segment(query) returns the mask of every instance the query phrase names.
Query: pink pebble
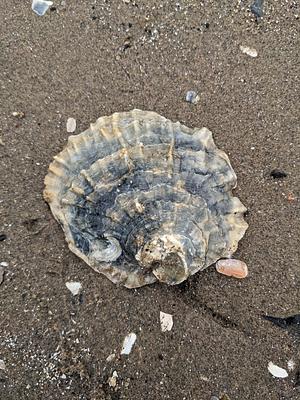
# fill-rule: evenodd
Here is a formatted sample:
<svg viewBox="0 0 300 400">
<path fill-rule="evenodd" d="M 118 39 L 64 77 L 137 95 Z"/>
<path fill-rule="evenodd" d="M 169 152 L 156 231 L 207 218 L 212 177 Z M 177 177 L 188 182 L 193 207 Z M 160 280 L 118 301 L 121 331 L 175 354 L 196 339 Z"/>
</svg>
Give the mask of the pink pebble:
<svg viewBox="0 0 300 400">
<path fill-rule="evenodd" d="M 248 268 L 246 264 L 242 261 L 234 259 L 222 259 L 216 262 L 216 269 L 218 272 L 227 276 L 231 276 L 237 278 L 243 278 L 247 277 L 248 273 Z"/>
</svg>

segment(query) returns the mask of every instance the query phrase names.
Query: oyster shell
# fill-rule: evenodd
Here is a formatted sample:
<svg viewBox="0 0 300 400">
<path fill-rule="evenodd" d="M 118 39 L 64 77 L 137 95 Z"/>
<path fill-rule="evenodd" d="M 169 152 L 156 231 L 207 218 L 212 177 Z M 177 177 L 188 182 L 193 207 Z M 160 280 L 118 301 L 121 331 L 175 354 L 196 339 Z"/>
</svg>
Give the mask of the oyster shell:
<svg viewBox="0 0 300 400">
<path fill-rule="evenodd" d="M 78 135 L 70 136 L 67 144 L 63 151 L 54 157 L 45 180 L 44 198 L 49 203 L 52 213 L 63 229 L 70 249 L 96 271 L 105 275 L 112 281 L 133 288 L 159 281 L 169 284 L 177 284 L 222 258 L 230 257 L 235 251 L 248 226 L 243 217 L 246 209 L 237 197 L 233 197 L 231 190 L 236 186 L 236 176 L 225 153 L 217 148 L 208 129 L 191 129 L 178 122 L 174 123 L 154 112 L 135 110 L 99 118 L 89 129 Z"/>
</svg>

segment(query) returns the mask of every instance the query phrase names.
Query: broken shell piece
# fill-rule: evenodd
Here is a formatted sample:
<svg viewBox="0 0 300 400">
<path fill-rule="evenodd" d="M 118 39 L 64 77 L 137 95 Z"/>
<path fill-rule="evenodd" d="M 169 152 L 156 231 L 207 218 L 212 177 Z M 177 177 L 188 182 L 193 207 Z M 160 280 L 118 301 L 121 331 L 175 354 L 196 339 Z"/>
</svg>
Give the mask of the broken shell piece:
<svg viewBox="0 0 300 400">
<path fill-rule="evenodd" d="M 222 259 L 216 262 L 216 270 L 220 273 L 229 276 L 237 278 L 243 278 L 247 277 L 248 273 L 248 268 L 246 264 L 242 261 L 234 259 Z"/>
<path fill-rule="evenodd" d="M 74 296 L 78 295 L 82 289 L 82 286 L 80 282 L 66 282 L 66 286 L 71 292 Z"/>
<path fill-rule="evenodd" d="M 256 49 L 248 47 L 249 46 L 240 46 L 240 50 L 245 54 L 249 55 L 249 56 L 254 58 L 258 56 L 258 53 Z"/>
<path fill-rule="evenodd" d="M 4 273 L 4 268 L 0 266 L 0 285 L 1 285 L 4 279 L 4 275 L 5 271 Z"/>
<path fill-rule="evenodd" d="M 45 181 L 44 199 L 49 203 L 52 213 L 63 228 L 70 250 L 80 257 L 97 272 L 105 275 L 112 281 L 133 288 L 159 281 L 172 285 L 178 284 L 222 258 L 230 257 L 235 251 L 248 226 L 243 217 L 246 208 L 232 192 L 236 185 L 236 176 L 227 155 L 217 148 L 208 129 L 191 129 L 178 122 L 174 123 L 154 112 L 135 110 L 100 118 L 84 133 L 70 136 L 65 149 L 57 155 L 50 165 Z"/>
<path fill-rule="evenodd" d="M 113 354 L 109 355 L 106 359 L 107 362 L 110 362 L 114 360 L 116 356 L 114 352 Z"/>
<path fill-rule="evenodd" d="M 121 355 L 128 355 L 130 354 L 137 337 L 135 333 L 129 333 L 125 338 L 123 342 L 122 350 L 121 351 Z"/>
<path fill-rule="evenodd" d="M 76 129 L 76 120 L 73 118 L 68 118 L 67 121 L 66 128 L 68 133 L 73 133 Z"/>
<path fill-rule="evenodd" d="M 196 105 L 199 101 L 199 99 L 200 99 L 198 94 L 194 91 L 188 91 L 186 94 L 186 101 L 192 104 Z"/>
<path fill-rule="evenodd" d="M 53 3 L 52 1 L 42 0 L 33 0 L 32 3 L 32 9 L 37 15 L 42 16 L 46 13 L 49 8 L 49 7 L 53 5 Z"/>
<path fill-rule="evenodd" d="M 292 360 L 289 360 L 287 364 L 288 368 L 289 372 L 290 371 L 294 370 L 296 365 L 294 361 L 295 360 L 290 359 Z"/>
<path fill-rule="evenodd" d="M 268 370 L 274 377 L 279 378 L 284 378 L 288 377 L 288 374 L 286 370 L 280 367 L 279 367 L 271 362 L 269 362 L 268 365 Z"/>
<path fill-rule="evenodd" d="M 3 261 L 4 262 L 0 262 L 0 266 L 4 267 L 8 267 L 9 265 L 7 262 Z"/>
<path fill-rule="evenodd" d="M 162 312 L 160 312 L 160 320 L 161 328 L 162 332 L 171 331 L 171 330 L 173 326 L 173 316 L 170 314 Z"/>
<path fill-rule="evenodd" d="M 5 364 L 3 360 L 0 360 L 0 370 L 5 370 L 6 368 Z"/>
<path fill-rule="evenodd" d="M 117 371 L 113 371 L 112 377 L 109 378 L 108 381 L 109 386 L 114 388 L 115 386 L 116 388 L 118 375 Z"/>
<path fill-rule="evenodd" d="M 25 117 L 25 113 L 23 112 L 18 111 L 14 111 L 13 113 L 12 111 L 12 116 L 16 117 L 20 119 L 24 118 Z"/>
</svg>

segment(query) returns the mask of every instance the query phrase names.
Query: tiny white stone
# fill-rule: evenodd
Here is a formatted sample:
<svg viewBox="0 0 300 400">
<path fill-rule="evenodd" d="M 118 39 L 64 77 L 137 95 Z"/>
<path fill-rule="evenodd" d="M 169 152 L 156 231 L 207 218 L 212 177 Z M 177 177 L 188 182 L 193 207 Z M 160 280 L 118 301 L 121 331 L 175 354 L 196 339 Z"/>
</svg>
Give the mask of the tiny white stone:
<svg viewBox="0 0 300 400">
<path fill-rule="evenodd" d="M 268 369 L 269 371 L 274 377 L 279 378 L 284 378 L 288 377 L 288 374 L 286 370 L 280 367 L 279 367 L 271 362 L 269 362 L 268 365 Z"/>
<path fill-rule="evenodd" d="M 0 266 L 4 267 L 8 267 L 9 264 L 6 262 L 2 262 L 1 261 Z"/>
<path fill-rule="evenodd" d="M 37 15 L 42 16 L 46 13 L 49 8 L 49 7 L 53 5 L 53 3 L 52 1 L 42 0 L 33 0 L 32 3 L 32 9 Z"/>
<path fill-rule="evenodd" d="M 114 352 L 113 354 L 109 355 L 106 359 L 107 362 L 110 362 L 114 360 L 116 355 L 115 354 Z"/>
<path fill-rule="evenodd" d="M 78 295 L 80 292 L 82 288 L 82 286 L 80 282 L 66 282 L 66 286 L 71 292 L 74 296 Z"/>
<path fill-rule="evenodd" d="M 113 371 L 112 378 L 111 376 L 108 380 L 108 383 L 110 387 L 116 387 L 117 383 L 118 374 L 117 371 Z"/>
<path fill-rule="evenodd" d="M 258 53 L 256 49 L 248 47 L 249 46 L 242 46 L 241 44 L 240 49 L 244 54 L 250 55 L 249 56 L 254 58 L 258 56 Z"/>
<path fill-rule="evenodd" d="M 62 374 L 60 377 L 60 378 L 65 380 L 67 378 L 65 374 Z"/>
<path fill-rule="evenodd" d="M 288 370 L 291 371 L 295 368 L 295 363 L 292 359 L 290 360 L 289 360 L 287 364 L 288 366 Z"/>
<path fill-rule="evenodd" d="M 137 337 L 135 333 L 129 333 L 125 338 L 123 342 L 123 344 L 121 352 L 122 355 L 129 355 L 132 349 Z"/>
<path fill-rule="evenodd" d="M 67 132 L 69 133 L 73 133 L 76 129 L 76 120 L 73 118 L 68 118 L 67 120 L 66 129 L 67 127 Z"/>
<path fill-rule="evenodd" d="M 0 370 L 5 370 L 6 368 L 4 361 L 0 359 Z"/>
<path fill-rule="evenodd" d="M 170 314 L 162 312 L 160 312 L 160 320 L 161 328 L 162 332 L 171 331 L 171 330 L 173 326 L 173 316 Z"/>
</svg>

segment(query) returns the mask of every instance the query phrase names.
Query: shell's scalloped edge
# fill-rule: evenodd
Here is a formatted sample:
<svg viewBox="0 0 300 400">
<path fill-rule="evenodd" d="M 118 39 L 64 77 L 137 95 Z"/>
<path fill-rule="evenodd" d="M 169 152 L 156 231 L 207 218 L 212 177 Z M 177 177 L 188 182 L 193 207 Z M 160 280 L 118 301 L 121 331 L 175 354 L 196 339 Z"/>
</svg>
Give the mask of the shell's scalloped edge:
<svg viewBox="0 0 300 400">
<path fill-rule="evenodd" d="M 149 120 L 158 119 L 165 122 L 168 121 L 173 125 L 179 126 L 191 135 L 198 134 L 207 135 L 207 141 L 210 141 L 212 145 L 215 145 L 211 131 L 204 127 L 200 128 L 190 128 L 178 121 L 174 122 L 164 117 L 153 111 L 145 111 L 138 109 L 134 109 L 130 111 L 120 112 L 116 112 L 108 116 L 102 116 L 96 120 L 96 122 L 91 124 L 89 128 L 77 135 L 70 135 L 63 149 L 55 156 L 48 169 L 48 173 L 44 180 L 45 187 L 43 192 L 43 196 L 46 202 L 54 205 L 57 194 L 60 192 L 62 179 L 65 174 L 65 169 L 67 164 L 66 157 L 71 157 L 69 148 L 72 145 L 76 151 L 86 140 L 86 135 L 92 132 L 98 132 L 103 126 L 110 125 L 116 126 L 118 121 L 127 117 L 139 120 Z M 229 164 L 231 166 L 228 156 L 220 150 L 220 154 Z M 119 134 L 119 130 L 113 130 L 113 134 Z"/>
<path fill-rule="evenodd" d="M 123 121 L 130 121 L 133 123 L 137 121 L 152 121 L 157 120 L 169 123 L 172 130 L 172 126 L 179 127 L 186 133 L 193 135 L 199 135 L 204 146 L 209 145 L 218 156 L 224 159 L 233 172 L 233 179 L 234 187 L 236 187 L 237 179 L 230 162 L 229 158 L 225 152 L 217 148 L 214 142 L 212 134 L 207 128 L 190 128 L 179 122 L 173 122 L 153 111 L 144 111 L 137 109 L 131 111 L 117 112 L 109 116 L 103 116 L 97 119 L 95 123 L 92 123 L 88 129 L 77 135 L 70 135 L 67 142 L 62 151 L 55 156 L 49 167 L 48 172 L 44 180 L 45 187 L 43 193 L 43 197 L 50 207 L 51 211 L 55 218 L 63 228 L 70 250 L 87 263 L 92 268 L 97 272 L 103 274 L 111 281 L 116 284 L 120 284 L 128 288 L 135 288 L 156 282 L 157 278 L 152 273 L 144 274 L 140 272 L 128 272 L 117 268 L 110 264 L 95 265 L 92 259 L 85 255 L 76 247 L 65 215 L 61 205 L 61 194 L 71 183 L 68 174 L 68 164 L 75 159 L 81 145 L 85 146 L 89 139 L 98 135 L 99 130 L 109 126 L 113 127 L 112 131 L 107 133 L 109 138 L 120 137 L 120 131 L 119 127 L 123 127 Z M 238 198 L 232 211 L 228 214 L 226 222 L 229 228 L 229 236 L 230 247 L 225 250 L 223 256 L 224 258 L 229 257 L 237 250 L 238 243 L 244 235 L 248 227 L 247 223 L 244 219 L 244 214 L 247 209 Z M 201 265 L 192 274 L 204 269 Z M 217 259 L 205 266 L 205 268 L 215 263 Z"/>
</svg>

